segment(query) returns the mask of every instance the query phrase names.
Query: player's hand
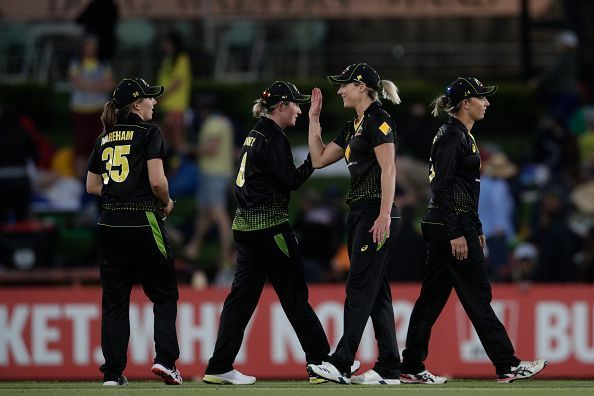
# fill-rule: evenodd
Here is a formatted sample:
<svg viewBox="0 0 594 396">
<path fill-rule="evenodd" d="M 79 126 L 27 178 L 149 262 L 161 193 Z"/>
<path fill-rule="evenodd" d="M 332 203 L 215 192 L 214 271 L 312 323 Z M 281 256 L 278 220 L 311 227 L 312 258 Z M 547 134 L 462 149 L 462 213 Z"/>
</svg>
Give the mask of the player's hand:
<svg viewBox="0 0 594 396">
<path fill-rule="evenodd" d="M 390 236 L 390 229 L 391 219 L 390 215 L 384 215 L 380 214 L 376 219 L 372 227 L 369 231 L 373 237 L 373 242 L 377 244 L 382 243 Z"/>
<path fill-rule="evenodd" d="M 452 250 L 452 254 L 456 259 L 460 260 L 464 260 L 467 258 L 468 254 L 468 248 L 466 240 L 464 236 L 462 236 L 452 240 L 450 240 L 450 242 Z"/>
<path fill-rule="evenodd" d="M 479 235 L 478 237 L 480 245 L 482 249 L 485 249 L 486 245 L 486 237 L 483 235 Z"/>
<path fill-rule="evenodd" d="M 170 198 L 166 206 L 163 207 L 163 212 L 166 218 L 171 213 L 174 207 L 175 203 L 171 198 Z"/>
<path fill-rule="evenodd" d="M 309 111 L 309 116 L 310 120 L 314 119 L 315 120 L 319 119 L 322 107 L 322 101 L 323 99 L 321 91 L 319 88 L 315 87 L 312 91 L 311 99 L 311 103 Z"/>
</svg>

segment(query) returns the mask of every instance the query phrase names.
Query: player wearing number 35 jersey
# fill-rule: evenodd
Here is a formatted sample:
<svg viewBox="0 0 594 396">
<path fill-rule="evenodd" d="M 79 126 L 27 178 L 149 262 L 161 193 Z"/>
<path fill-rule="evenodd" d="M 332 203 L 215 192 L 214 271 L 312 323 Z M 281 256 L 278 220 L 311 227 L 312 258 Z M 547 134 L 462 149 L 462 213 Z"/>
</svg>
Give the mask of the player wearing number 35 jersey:
<svg viewBox="0 0 594 396">
<path fill-rule="evenodd" d="M 156 98 L 163 92 L 163 87 L 151 86 L 139 78 L 123 79 L 115 89 L 112 99 L 106 103 L 101 119 L 105 129 L 97 139 L 88 163 L 87 192 L 101 197 L 101 213 L 98 224 L 98 237 L 100 272 L 103 292 L 102 299 L 102 315 L 101 344 L 106 363 L 99 368 L 104 375 L 104 385 L 124 385 L 128 382 L 123 375 L 130 332 L 129 319 L 130 292 L 136 275 L 140 277 L 144 291 L 154 305 L 154 334 L 156 357 L 151 371 L 162 377 L 166 384 L 178 385 L 182 382 L 181 375 L 174 365 L 179 356 L 176 326 L 178 292 L 171 248 L 165 233 L 163 222 L 165 218 L 173 209 L 174 203 L 168 193 L 168 183 L 163 171 L 164 143 L 160 130 L 150 123 Z"/>
<path fill-rule="evenodd" d="M 244 375 L 233 369 L 233 363 L 240 349 L 246 327 L 256 307 L 266 280 L 270 281 L 290 322 L 294 329 L 305 353 L 307 362 L 320 364 L 329 352 L 329 345 L 320 322 L 308 301 L 308 290 L 305 282 L 303 264 L 298 251 L 297 242 L 289 223 L 288 206 L 291 191 L 300 187 L 314 171 L 309 159 L 296 169 L 284 128 L 294 126 L 297 118 L 301 113 L 300 104 L 309 103 L 311 96 L 301 94 L 294 85 L 288 82 L 278 81 L 269 86 L 256 102 L 252 112 L 258 121 L 245 139 L 240 156 L 240 162 L 235 181 L 234 192 L 238 206 L 233 223 L 233 233 L 237 248 L 237 265 L 231 291 L 225 300 L 213 355 L 209 361 L 203 380 L 207 383 L 245 385 L 256 383 L 255 377 Z"/>
</svg>

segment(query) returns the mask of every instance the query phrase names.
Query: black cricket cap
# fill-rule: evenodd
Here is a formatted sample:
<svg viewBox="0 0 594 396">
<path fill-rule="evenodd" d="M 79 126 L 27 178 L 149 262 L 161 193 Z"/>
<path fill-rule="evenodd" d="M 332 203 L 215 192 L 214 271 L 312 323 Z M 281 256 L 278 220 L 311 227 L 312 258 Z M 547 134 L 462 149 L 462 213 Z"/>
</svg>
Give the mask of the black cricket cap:
<svg viewBox="0 0 594 396">
<path fill-rule="evenodd" d="M 337 85 L 340 84 L 347 84 L 353 82 L 363 82 L 370 88 L 377 90 L 381 79 L 377 71 L 366 63 L 357 63 L 349 65 L 341 74 L 326 76 L 330 83 Z"/>
<path fill-rule="evenodd" d="M 164 86 L 150 86 L 144 79 L 137 77 L 132 78 L 125 78 L 117 85 L 113 93 L 112 98 L 115 102 L 118 108 L 123 107 L 131 103 L 140 98 L 152 98 L 160 96 L 164 90 Z"/>
<path fill-rule="evenodd" d="M 479 97 L 492 95 L 497 91 L 498 87 L 496 86 L 485 86 L 477 79 L 473 77 L 459 77 L 446 87 L 446 96 L 462 99 L 470 97 Z"/>
<path fill-rule="evenodd" d="M 302 95 L 293 83 L 285 81 L 276 81 L 263 91 L 261 98 L 268 109 L 280 102 L 289 101 L 299 104 L 309 103 L 311 99 L 311 95 Z"/>
</svg>

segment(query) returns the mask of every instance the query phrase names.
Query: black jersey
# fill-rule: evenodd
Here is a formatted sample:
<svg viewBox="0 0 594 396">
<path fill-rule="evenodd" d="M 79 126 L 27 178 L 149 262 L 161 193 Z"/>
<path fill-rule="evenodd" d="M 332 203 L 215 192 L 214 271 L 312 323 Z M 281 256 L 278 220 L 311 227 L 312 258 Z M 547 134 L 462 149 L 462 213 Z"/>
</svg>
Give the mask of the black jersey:
<svg viewBox="0 0 594 396">
<path fill-rule="evenodd" d="M 463 235 L 458 219 L 459 215 L 470 216 L 475 224 L 480 235 L 482 235 L 482 227 L 478 214 L 478 208 L 480 189 L 480 167 L 481 163 L 479 151 L 474 138 L 466 128 L 463 123 L 451 116 L 447 123 L 441 126 L 434 139 L 431 151 L 429 177 L 433 196 L 428 208 L 438 209 L 443 217 L 450 239 L 454 239 Z"/>
<path fill-rule="evenodd" d="M 145 211 L 158 212 L 162 210 L 162 205 L 154 195 L 149 182 L 147 160 L 159 158 L 164 158 L 164 143 L 162 135 L 159 129 L 153 125 L 146 123 L 136 114 L 132 113 L 125 119 L 120 119 L 112 130 L 103 132 L 96 140 L 94 148 L 88 163 L 88 170 L 93 173 L 101 175 L 103 179 L 101 206 L 103 210 L 100 222 L 111 225 L 131 225 L 146 224 L 146 216 L 141 212 Z"/>
<path fill-rule="evenodd" d="M 364 200 L 380 200 L 382 195 L 381 186 L 381 168 L 375 154 L 374 148 L 384 143 L 394 143 L 396 152 L 395 125 L 390 115 L 381 106 L 381 102 L 377 101 L 369 106 L 365 112 L 362 120 L 353 119 L 348 121 L 339 133 L 334 142 L 343 148 L 346 162 L 351 176 L 351 185 L 346 198 L 347 204 L 351 205 Z"/>
<path fill-rule="evenodd" d="M 235 182 L 234 193 L 237 204 L 237 208 L 233 223 L 233 229 L 240 231 L 253 231 L 271 228 L 289 222 L 288 207 L 291 190 L 295 190 L 301 186 L 314 171 L 308 156 L 304 164 L 296 169 L 289 142 L 283 131 L 275 122 L 263 116 L 249 133 L 245 140 L 242 148 Z"/>
</svg>

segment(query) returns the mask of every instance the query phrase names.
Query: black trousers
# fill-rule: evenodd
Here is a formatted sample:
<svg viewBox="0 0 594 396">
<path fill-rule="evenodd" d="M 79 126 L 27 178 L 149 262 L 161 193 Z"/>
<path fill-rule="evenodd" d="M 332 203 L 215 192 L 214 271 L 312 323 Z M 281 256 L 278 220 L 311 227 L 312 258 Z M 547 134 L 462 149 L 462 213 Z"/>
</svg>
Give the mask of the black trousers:
<svg viewBox="0 0 594 396">
<path fill-rule="evenodd" d="M 397 210 L 394 205 L 391 216 L 390 236 L 380 248 L 373 241 L 373 235 L 369 232 L 379 213 L 379 208 L 355 210 L 351 210 L 347 222 L 348 239 L 347 244 L 350 261 L 350 267 L 346 287 L 346 296 L 344 310 L 344 332 L 335 352 L 330 360 L 341 372 L 349 374 L 368 319 L 371 317 L 376 339 L 378 344 L 378 359 L 373 369 L 385 378 L 398 378 L 400 373 L 400 360 L 395 331 L 395 323 L 390 285 L 387 274 L 393 252 L 393 245 L 401 222 Z"/>
<path fill-rule="evenodd" d="M 319 364 L 331 351 L 323 328 L 317 316 L 308 301 L 308 290 L 305 280 L 302 260 L 299 254 L 297 242 L 293 233 L 287 225 L 275 232 L 269 230 L 248 232 L 234 232 L 238 255 L 235 274 L 231 290 L 225 301 L 221 315 L 218 333 L 214 351 L 206 369 L 206 374 L 220 374 L 233 370 L 233 363 L 240 349 L 246 327 L 257 305 L 267 278 L 273 287 L 306 355 L 307 363 Z"/>
<path fill-rule="evenodd" d="M 179 349 L 176 331 L 176 326 L 178 291 L 174 264 L 169 243 L 164 232 L 162 223 L 159 219 L 157 228 L 145 227 L 122 227 L 98 226 L 98 234 L 100 273 L 103 291 L 102 302 L 101 344 L 105 361 L 100 369 L 106 380 L 115 379 L 123 372 L 127 362 L 127 353 L 130 331 L 129 314 L 130 294 L 135 278 L 139 277 L 145 293 L 154 305 L 154 336 L 156 355 L 154 361 L 172 368 L 179 356 Z M 161 239 L 160 248 L 156 241 L 160 234 Z"/>
<path fill-rule="evenodd" d="M 423 362 L 428 354 L 428 346 L 432 327 L 442 311 L 453 288 L 473 325 L 488 356 L 493 363 L 498 374 L 508 372 L 511 366 L 516 366 L 520 360 L 515 356 L 513 346 L 504 327 L 495 314 L 490 304 L 492 296 L 483 253 L 476 228 L 472 223 L 471 219 L 461 216 L 460 221 L 468 247 L 468 257 L 464 260 L 458 260 L 453 257 L 449 238 L 438 214 L 430 208 L 422 224 L 422 231 L 427 243 L 427 261 L 420 294 L 411 313 L 406 344 L 406 348 L 403 352 L 403 372 L 415 374 L 425 370 Z"/>
</svg>

